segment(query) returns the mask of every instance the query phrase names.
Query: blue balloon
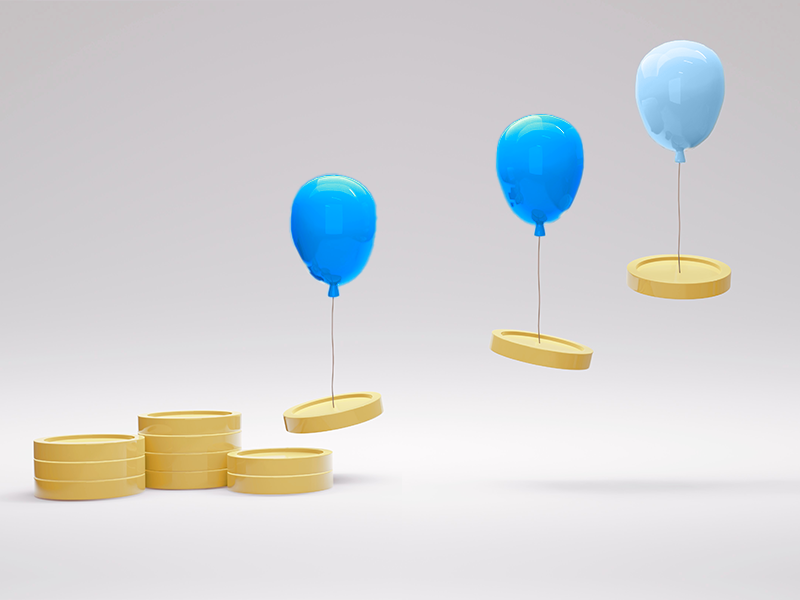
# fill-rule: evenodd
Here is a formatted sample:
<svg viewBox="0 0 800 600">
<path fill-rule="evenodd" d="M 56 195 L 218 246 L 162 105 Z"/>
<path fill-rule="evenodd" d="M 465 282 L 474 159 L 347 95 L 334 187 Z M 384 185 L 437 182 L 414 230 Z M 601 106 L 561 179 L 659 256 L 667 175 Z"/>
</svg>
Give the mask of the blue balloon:
<svg viewBox="0 0 800 600">
<path fill-rule="evenodd" d="M 361 273 L 368 261 L 372 250 L 376 228 L 376 207 L 373 197 L 364 185 L 354 179 L 339 175 L 323 175 L 309 181 L 301 187 L 293 202 L 291 218 L 291 228 L 293 240 L 301 258 L 314 278 L 329 284 L 328 297 L 339 297 L 339 286 L 351 281 Z"/>
<path fill-rule="evenodd" d="M 723 69 L 719 58 L 712 50 L 701 44 L 689 41 L 673 41 L 661 45 L 649 52 L 640 63 L 636 79 L 636 96 L 639 112 L 650 136 L 662 146 L 676 153 L 675 162 L 685 162 L 684 150 L 697 146 L 709 136 L 717 121 L 723 102 L 725 85 Z"/>
<path fill-rule="evenodd" d="M 570 208 L 581 181 L 584 162 L 582 141 L 576 129 L 565 120 L 549 115 L 531 115 L 516 121 L 506 128 L 499 140 L 497 151 L 496 168 L 500 183 L 510 207 L 522 220 L 536 225 L 535 236 L 545 236 L 544 223 L 557 220 L 563 212 Z"/>
</svg>

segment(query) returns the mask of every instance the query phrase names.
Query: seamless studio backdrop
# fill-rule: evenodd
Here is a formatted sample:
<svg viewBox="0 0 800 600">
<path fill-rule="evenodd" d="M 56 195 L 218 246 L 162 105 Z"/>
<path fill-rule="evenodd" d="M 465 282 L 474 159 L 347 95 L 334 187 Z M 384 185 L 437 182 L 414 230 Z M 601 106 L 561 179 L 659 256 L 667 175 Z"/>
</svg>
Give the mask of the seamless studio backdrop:
<svg viewBox="0 0 800 600">
<path fill-rule="evenodd" d="M 797 547 L 800 540 L 800 409 L 797 391 L 797 105 L 798 7 L 793 3 L 587 1 L 571 3 L 514 2 L 2 3 L 0 7 L 0 333 L 2 596 L 9 598 L 193 597 L 316 598 L 796 599 L 800 594 Z M 146 493 L 126 499 L 79 503 L 45 502 L 32 497 L 32 439 L 48 435 L 135 431 L 138 413 L 195 408 L 242 411 L 244 448 L 307 446 L 333 449 L 335 484 L 331 491 L 295 497 L 252 497 L 219 490 Z M 720 259 L 732 267 L 732 290 L 718 298 L 682 302 L 643 297 L 625 286 L 626 263 L 641 256 L 675 252 L 677 231 L 675 157 L 648 138 L 637 111 L 633 86 L 638 62 L 651 48 L 671 39 L 693 39 L 714 49 L 725 67 L 726 97 L 716 129 L 682 166 L 683 252 Z M 588 372 L 555 371 L 510 361 L 488 350 L 492 328 L 536 328 L 535 236 L 507 207 L 494 170 L 496 142 L 507 124 L 530 113 L 551 113 L 571 121 L 583 138 L 586 170 L 573 207 L 548 229 L 542 244 L 542 332 L 577 341 L 596 351 Z M 288 227 L 292 199 L 302 183 L 322 173 L 340 173 L 363 181 L 376 199 L 378 219 L 373 257 L 358 279 L 342 287 L 336 306 L 336 392 L 380 391 L 386 413 L 358 427 L 302 437 L 285 433 L 281 413 L 290 406 L 329 394 L 329 298 L 297 257 Z"/>
</svg>

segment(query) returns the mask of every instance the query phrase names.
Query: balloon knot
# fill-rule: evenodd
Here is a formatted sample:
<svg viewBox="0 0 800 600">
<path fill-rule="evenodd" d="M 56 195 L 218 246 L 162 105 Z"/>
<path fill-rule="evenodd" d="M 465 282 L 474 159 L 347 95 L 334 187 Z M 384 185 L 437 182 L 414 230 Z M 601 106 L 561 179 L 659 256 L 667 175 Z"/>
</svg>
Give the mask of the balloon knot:
<svg viewBox="0 0 800 600">
<path fill-rule="evenodd" d="M 547 235 L 545 234 L 544 223 L 542 222 L 536 222 L 535 227 L 535 236 L 539 237 Z"/>
<path fill-rule="evenodd" d="M 334 298 L 339 296 L 339 292 L 338 285 L 337 283 L 331 283 L 329 287 L 328 294 L 329 297 Z"/>
</svg>

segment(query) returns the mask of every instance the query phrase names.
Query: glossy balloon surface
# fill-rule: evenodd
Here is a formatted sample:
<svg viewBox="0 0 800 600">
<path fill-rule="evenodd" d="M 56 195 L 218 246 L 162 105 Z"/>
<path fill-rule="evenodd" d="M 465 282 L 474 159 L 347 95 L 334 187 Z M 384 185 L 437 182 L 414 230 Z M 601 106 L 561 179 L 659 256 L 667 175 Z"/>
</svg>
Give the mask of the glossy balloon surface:
<svg viewBox="0 0 800 600">
<path fill-rule="evenodd" d="M 525 221 L 536 225 L 535 236 L 545 235 L 544 223 L 554 221 L 571 206 L 581 181 L 584 163 L 582 141 L 576 129 L 567 121 L 551 115 L 530 115 L 511 124 L 503 133 L 498 143 L 496 165 L 498 177 L 508 203 L 517 216 Z"/>
<path fill-rule="evenodd" d="M 641 117 L 650 136 L 662 146 L 675 152 L 675 162 L 685 162 L 684 150 L 697 146 L 709 136 L 717 121 L 723 102 L 725 86 L 723 68 L 718 56 L 710 49 L 699 43 L 688 41 L 672 41 L 664 44 L 650 51 L 639 64 L 636 80 L 636 99 Z"/>
<path fill-rule="evenodd" d="M 372 250 L 376 228 L 376 209 L 374 199 L 366 187 L 356 180 L 340 175 L 323 175 L 304 184 L 295 197 L 292 208 L 291 223 L 292 237 L 301 258 L 314 278 L 329 284 L 329 297 L 339 296 L 338 287 L 352 280 L 359 275 L 367 263 Z"/>
</svg>

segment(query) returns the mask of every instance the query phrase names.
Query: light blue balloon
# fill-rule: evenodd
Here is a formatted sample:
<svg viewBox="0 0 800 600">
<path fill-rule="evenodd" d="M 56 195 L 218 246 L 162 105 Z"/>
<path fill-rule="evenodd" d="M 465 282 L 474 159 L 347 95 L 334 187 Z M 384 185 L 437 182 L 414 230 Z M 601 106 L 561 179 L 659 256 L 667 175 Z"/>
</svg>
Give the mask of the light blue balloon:
<svg viewBox="0 0 800 600">
<path fill-rule="evenodd" d="M 688 41 L 673 41 L 661 45 L 650 51 L 639 64 L 636 80 L 636 98 L 641 117 L 650 136 L 662 146 L 676 153 L 675 162 L 685 162 L 684 151 L 700 144 L 710 135 L 717 121 L 723 102 L 725 85 L 722 65 L 717 55 L 709 48 L 699 43 Z"/>
<path fill-rule="evenodd" d="M 509 206 L 519 218 L 536 226 L 534 234 L 538 236 L 545 236 L 544 223 L 557 220 L 563 212 L 570 208 L 580 185 L 584 164 L 583 144 L 577 131 L 569 122 L 554 116 L 541 114 L 527 116 L 516 121 L 506 128 L 498 143 L 496 158 L 497 175 Z"/>
<path fill-rule="evenodd" d="M 366 265 L 372 251 L 376 228 L 376 207 L 373 197 L 364 185 L 353 179 L 339 175 L 324 175 L 313 179 L 302 186 L 294 199 L 291 217 L 291 232 L 297 250 L 313 278 L 329 284 L 328 297 L 339 297 L 339 286 L 349 282 L 359 275 Z"/>
</svg>

